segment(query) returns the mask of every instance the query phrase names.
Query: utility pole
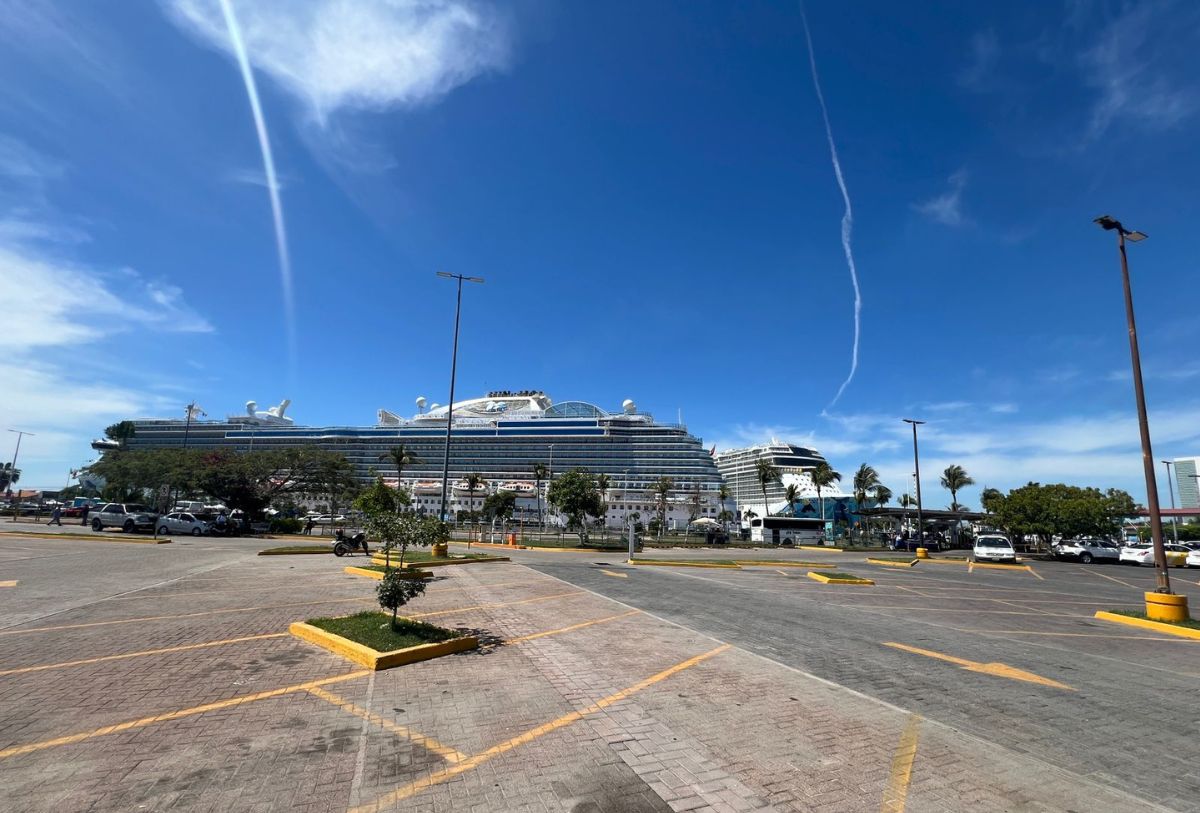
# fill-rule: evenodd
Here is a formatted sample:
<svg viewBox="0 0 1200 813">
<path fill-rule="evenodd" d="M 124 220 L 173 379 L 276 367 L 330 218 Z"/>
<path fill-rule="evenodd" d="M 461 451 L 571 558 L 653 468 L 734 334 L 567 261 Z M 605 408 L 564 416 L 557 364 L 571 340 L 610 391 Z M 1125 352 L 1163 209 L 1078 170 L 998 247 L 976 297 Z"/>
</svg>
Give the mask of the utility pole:
<svg viewBox="0 0 1200 813">
<path fill-rule="evenodd" d="M 920 480 L 917 426 L 925 423 L 925 421 L 910 419 L 902 419 L 904 423 L 908 423 L 912 426 L 913 436 L 914 464 L 916 487 L 918 534 L 918 545 L 923 545 L 924 541 L 923 516 L 923 509 Z"/>
<path fill-rule="evenodd" d="M 457 290 L 455 319 L 452 350 L 452 360 L 449 395 L 447 410 L 444 459 L 441 498 L 440 518 L 443 523 L 447 521 L 450 450 L 455 392 L 457 348 L 459 334 L 461 310 L 462 284 L 465 281 L 482 284 L 485 279 L 476 277 L 470 277 L 460 274 L 451 274 L 447 272 L 437 272 L 437 276 L 457 280 Z"/>
<path fill-rule="evenodd" d="M 28 432 L 22 430 L 8 429 L 8 431 L 18 434 L 18 437 L 13 459 L 10 468 L 10 477 L 15 476 L 17 471 L 17 463 L 21 441 L 24 436 L 36 436 L 35 433 Z M 18 487 L 16 502 L 13 507 L 14 509 L 12 520 L 15 523 L 20 510 L 19 505 L 20 501 L 19 497 L 20 491 Z M 8 489 L 11 493 L 12 480 L 10 479 Z"/>
</svg>

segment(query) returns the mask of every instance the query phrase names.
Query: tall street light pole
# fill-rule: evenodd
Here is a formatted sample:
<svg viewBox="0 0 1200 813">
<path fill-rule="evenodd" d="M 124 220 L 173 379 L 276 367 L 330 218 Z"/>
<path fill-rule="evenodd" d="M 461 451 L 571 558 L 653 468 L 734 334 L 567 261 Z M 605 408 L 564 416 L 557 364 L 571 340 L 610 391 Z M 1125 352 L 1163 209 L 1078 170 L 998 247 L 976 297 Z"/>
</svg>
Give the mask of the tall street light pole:
<svg viewBox="0 0 1200 813">
<path fill-rule="evenodd" d="M 444 523 L 447 519 L 448 481 L 455 389 L 457 352 L 461 310 L 462 285 L 464 281 L 482 284 L 485 279 L 446 272 L 437 272 L 437 276 L 457 281 L 457 287 L 456 310 L 453 343 L 449 398 L 447 410 L 444 459 L 441 498 L 440 518 Z"/>
<path fill-rule="evenodd" d="M 1095 219 L 1096 224 L 1109 231 L 1116 231 L 1123 284 L 1133 377 L 1142 451 L 1145 481 L 1156 570 L 1156 593 L 1171 593 L 1163 543 L 1162 526 L 1146 407 L 1126 249 L 1126 238 L 1131 242 L 1139 242 L 1147 238 L 1143 232 L 1126 230 L 1120 222 L 1107 215 Z"/>
<path fill-rule="evenodd" d="M 1172 513 L 1173 511 L 1172 520 L 1173 542 L 1178 544 L 1177 518 L 1173 515 L 1176 507 L 1174 493 L 1174 486 L 1172 482 L 1172 473 L 1171 469 L 1172 461 L 1168 460 L 1163 460 L 1162 462 L 1166 468 L 1168 479 L 1168 487 Z"/>
<path fill-rule="evenodd" d="M 21 440 L 25 436 L 37 436 L 33 433 L 21 430 L 9 429 L 7 431 L 18 434 L 18 437 L 13 459 L 10 468 L 10 477 L 16 474 Z M 12 522 L 16 522 L 17 516 L 20 512 L 19 505 L 19 496 L 20 492 L 18 488 L 17 495 L 17 505 L 14 510 Z M 11 478 L 8 487 L 10 493 L 12 483 Z"/>
<path fill-rule="evenodd" d="M 925 423 L 925 421 L 910 419 L 901 419 L 912 426 L 913 436 L 914 463 L 916 486 L 916 490 L 918 522 L 918 544 L 923 544 L 924 539 L 923 518 L 923 508 L 921 492 L 917 430 L 917 427 Z"/>
</svg>

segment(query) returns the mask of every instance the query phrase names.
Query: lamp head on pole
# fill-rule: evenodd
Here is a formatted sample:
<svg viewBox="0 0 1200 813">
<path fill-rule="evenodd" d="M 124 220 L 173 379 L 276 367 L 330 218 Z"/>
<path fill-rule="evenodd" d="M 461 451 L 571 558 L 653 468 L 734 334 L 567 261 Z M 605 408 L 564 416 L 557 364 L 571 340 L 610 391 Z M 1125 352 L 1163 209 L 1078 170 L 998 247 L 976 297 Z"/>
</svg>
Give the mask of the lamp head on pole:
<svg viewBox="0 0 1200 813">
<path fill-rule="evenodd" d="M 1109 215 L 1104 215 L 1094 219 L 1095 223 L 1105 230 L 1116 230 L 1126 238 L 1129 242 L 1139 242 L 1147 238 L 1146 234 L 1136 230 L 1128 230 L 1117 220 Z"/>
<path fill-rule="evenodd" d="M 926 423 L 925 421 L 905 418 L 901 420 L 904 422 L 913 425 L 913 426 L 922 425 Z"/>
</svg>

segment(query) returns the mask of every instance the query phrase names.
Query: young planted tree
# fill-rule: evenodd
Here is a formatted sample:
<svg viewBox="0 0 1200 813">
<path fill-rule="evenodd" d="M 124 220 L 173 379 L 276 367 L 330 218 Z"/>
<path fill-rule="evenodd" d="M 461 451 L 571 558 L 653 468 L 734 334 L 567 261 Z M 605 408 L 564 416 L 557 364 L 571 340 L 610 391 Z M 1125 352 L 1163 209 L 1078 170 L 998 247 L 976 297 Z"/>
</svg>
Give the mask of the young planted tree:
<svg viewBox="0 0 1200 813">
<path fill-rule="evenodd" d="M 841 480 L 841 474 L 830 467 L 827 462 L 823 461 L 816 466 L 810 476 L 817 492 L 822 524 L 822 532 L 824 536 L 825 510 L 823 496 L 823 489 L 828 487 Z"/>
<path fill-rule="evenodd" d="M 469 493 L 468 514 L 469 520 L 477 520 L 478 514 L 475 508 L 474 497 L 475 491 L 485 487 L 486 481 L 481 473 L 475 472 L 467 475 L 465 479 Z M 468 546 L 469 548 L 472 537 L 470 530 L 468 530 Z M 478 527 L 478 521 L 474 522 Z"/>
<path fill-rule="evenodd" d="M 403 569 L 405 555 L 410 547 L 426 547 L 445 542 L 449 539 L 449 527 L 434 516 L 424 516 L 413 513 L 397 514 L 385 505 L 377 509 L 367 511 L 365 525 L 367 533 L 377 541 L 385 559 L 385 573 L 391 571 L 393 552 L 398 551 L 397 567 Z"/>
<path fill-rule="evenodd" d="M 764 500 L 764 510 L 769 517 L 769 502 L 767 494 L 767 487 L 771 484 L 779 481 L 781 477 L 780 469 L 767 459 L 758 459 L 755 464 L 755 474 L 761 488 Z"/>
<path fill-rule="evenodd" d="M 674 487 L 674 482 L 670 477 L 662 476 L 651 484 L 650 491 L 654 496 L 658 513 L 658 535 L 661 536 L 665 528 L 666 516 L 670 495 Z"/>
<path fill-rule="evenodd" d="M 391 611 L 391 630 L 401 632 L 397 616 L 399 609 L 413 599 L 425 593 L 425 582 L 419 579 L 407 578 L 404 570 L 389 570 L 377 586 L 377 595 L 380 605 L 383 609 Z"/>
</svg>

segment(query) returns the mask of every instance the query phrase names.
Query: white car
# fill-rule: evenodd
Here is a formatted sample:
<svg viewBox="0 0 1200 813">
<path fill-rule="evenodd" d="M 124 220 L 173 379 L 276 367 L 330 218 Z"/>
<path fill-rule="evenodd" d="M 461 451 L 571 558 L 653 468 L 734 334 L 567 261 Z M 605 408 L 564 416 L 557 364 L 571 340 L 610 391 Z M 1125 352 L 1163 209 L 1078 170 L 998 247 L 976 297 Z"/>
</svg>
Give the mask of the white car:
<svg viewBox="0 0 1200 813">
<path fill-rule="evenodd" d="M 193 536 L 200 536 L 209 532 L 209 524 L 197 518 L 192 514 L 185 512 L 174 512 L 159 518 L 158 535 L 181 534 L 189 534 Z"/>
<path fill-rule="evenodd" d="M 973 551 L 973 558 L 975 562 L 990 561 L 1009 562 L 1016 563 L 1017 559 L 1015 550 L 1011 542 L 1007 537 L 999 535 L 982 535 L 976 539 Z"/>
<path fill-rule="evenodd" d="M 1122 548 L 1120 554 L 1120 563 L 1125 564 L 1154 566 L 1155 562 L 1153 545 L 1149 543 L 1140 543 L 1131 545 Z M 1190 550 L 1183 545 L 1172 543 L 1164 543 L 1164 551 L 1168 567 L 1180 567 L 1185 566 Z"/>
<path fill-rule="evenodd" d="M 1200 567 L 1200 548 L 1194 548 L 1186 555 L 1185 562 L 1185 566 L 1189 568 L 1194 567 Z"/>
<path fill-rule="evenodd" d="M 320 514 L 318 515 L 310 515 L 305 518 L 305 522 L 311 521 L 318 525 L 322 525 L 329 524 L 331 521 L 337 523 L 345 522 L 346 517 L 342 515 L 333 516 L 329 514 Z"/>
<path fill-rule="evenodd" d="M 1094 562 L 1109 563 L 1117 563 L 1119 559 L 1119 549 L 1112 543 L 1096 539 L 1086 538 L 1078 540 L 1064 540 L 1053 546 L 1052 552 L 1055 559 L 1073 559 L 1085 564 Z"/>
</svg>

